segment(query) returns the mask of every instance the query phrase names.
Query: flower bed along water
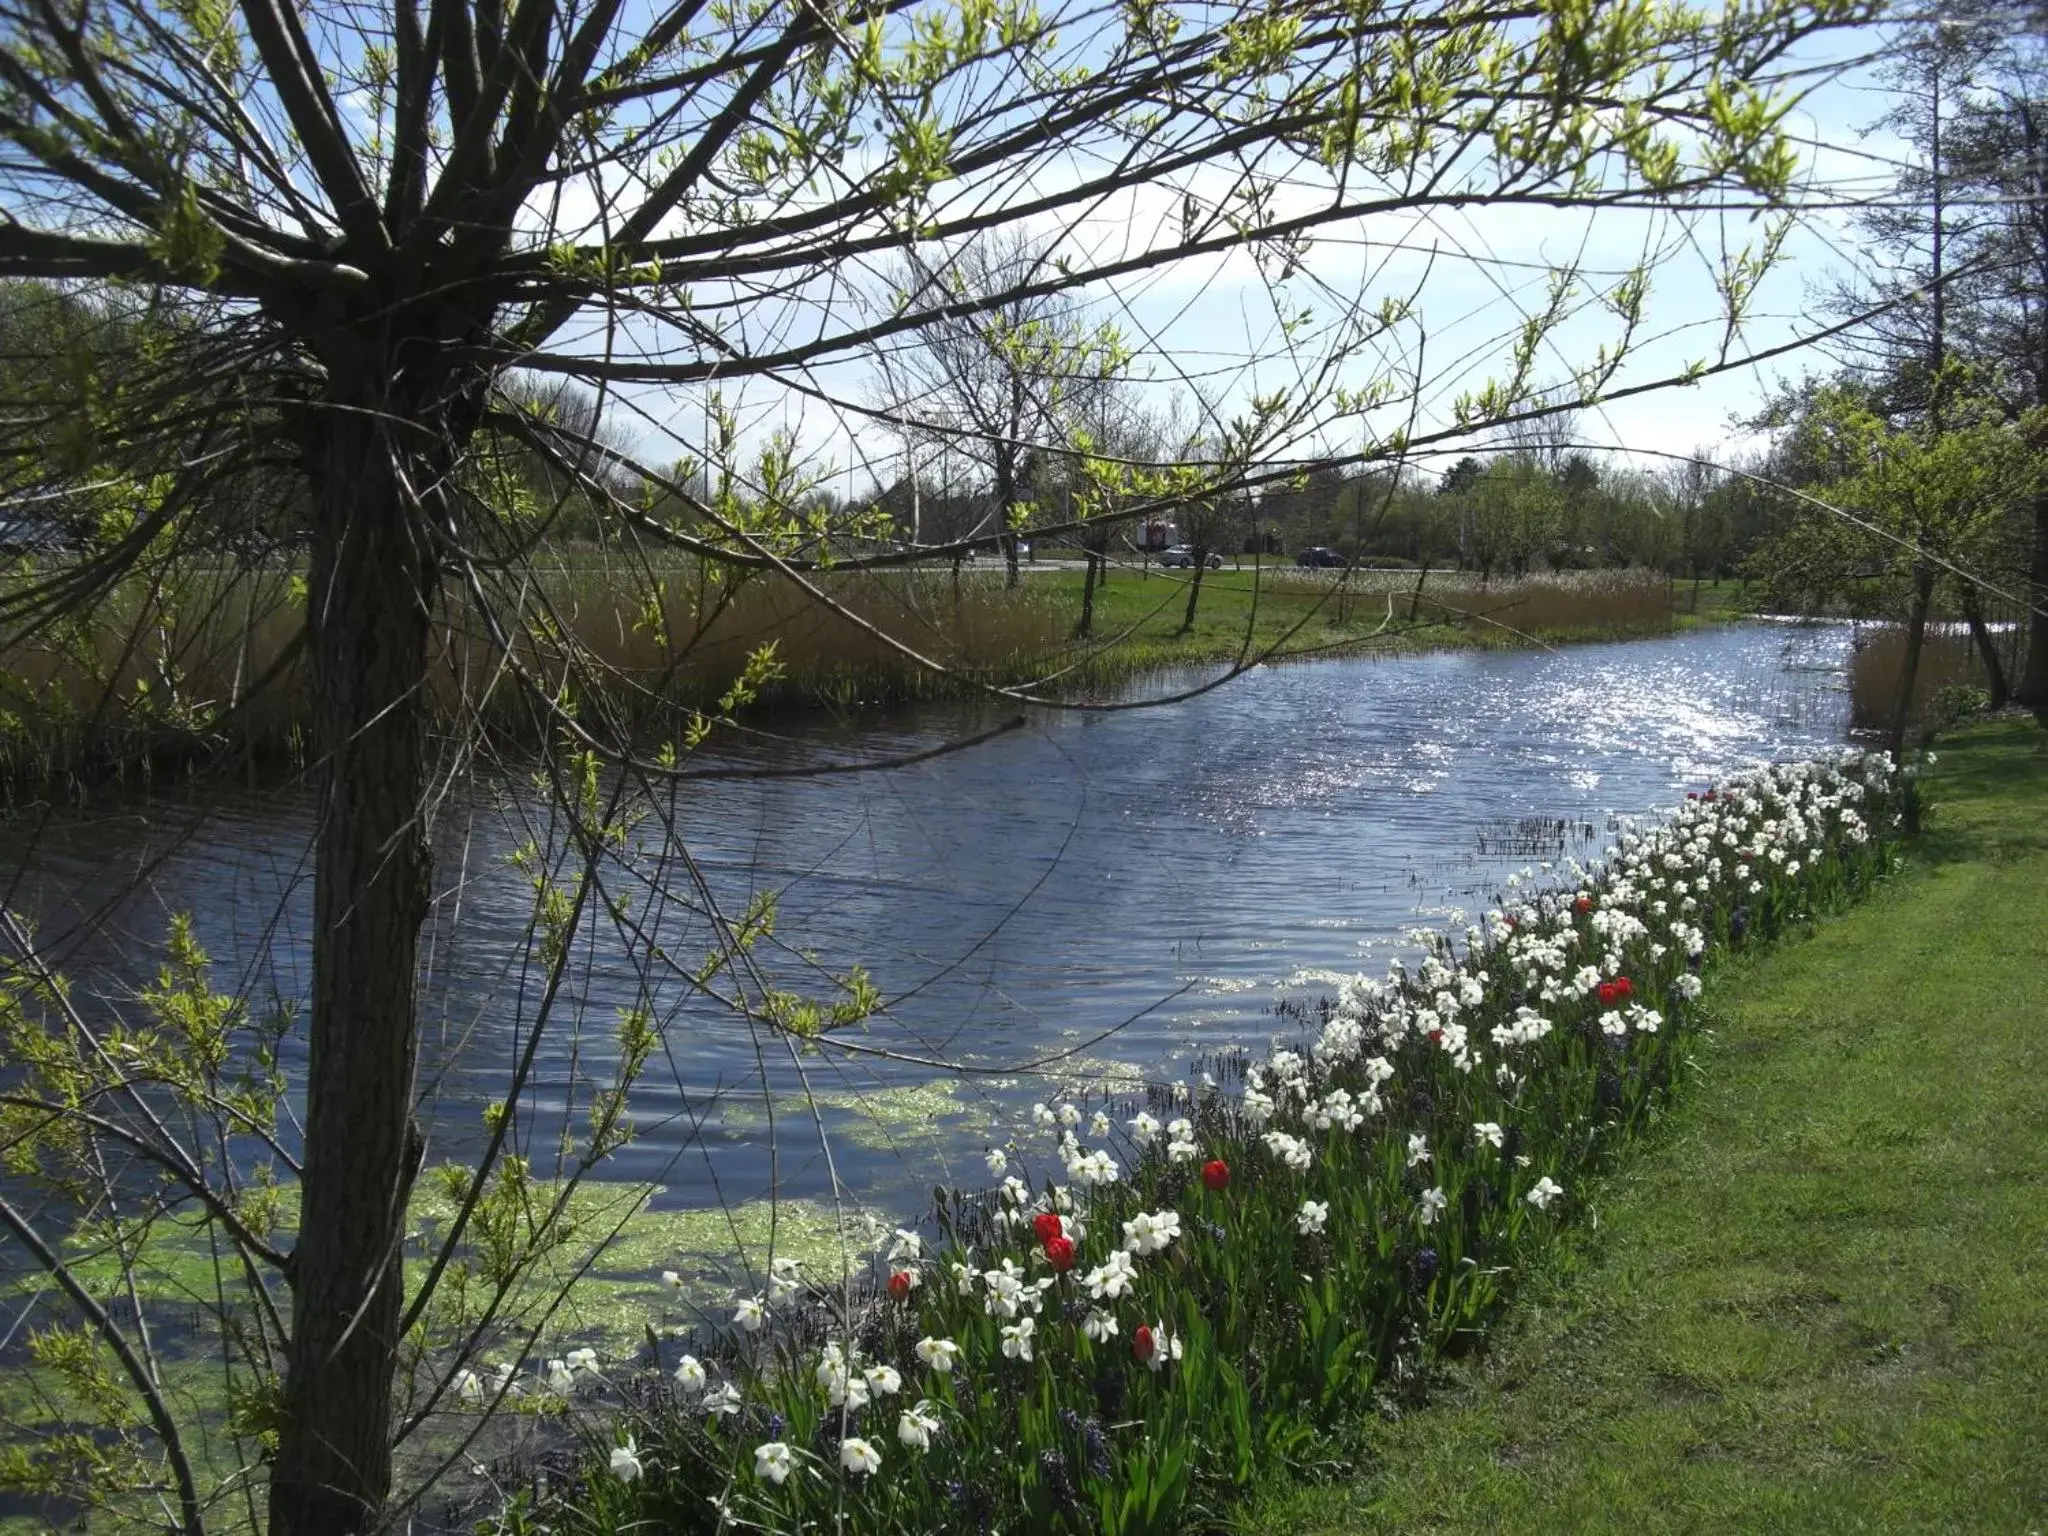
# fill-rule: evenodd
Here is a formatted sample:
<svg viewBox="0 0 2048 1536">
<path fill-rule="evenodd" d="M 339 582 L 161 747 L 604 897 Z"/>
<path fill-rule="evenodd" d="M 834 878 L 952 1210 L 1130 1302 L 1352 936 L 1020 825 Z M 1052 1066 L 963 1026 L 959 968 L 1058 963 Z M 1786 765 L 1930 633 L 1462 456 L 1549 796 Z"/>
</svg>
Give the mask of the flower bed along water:
<svg viewBox="0 0 2048 1536">
<path fill-rule="evenodd" d="M 1169 1532 L 1216 1519 L 1258 1479 L 1316 1462 L 1340 1427 L 1480 1336 L 1514 1274 L 1570 1215 L 1579 1183 L 1637 1130 L 1671 1086 L 1714 954 L 1768 940 L 1790 923 L 1856 898 L 1889 870 L 1914 787 L 1881 756 L 1778 765 L 1706 791 L 1657 824 L 1625 830 L 1605 862 L 1537 891 L 1512 880 L 1502 905 L 1459 936 L 1438 935 L 1418 968 L 1350 982 L 1288 1049 L 1208 1060 L 1197 1080 L 1126 1099 L 1042 1104 L 1010 1143 L 987 1150 L 994 1189 L 943 1194 L 928 1225 L 897 1232 L 858 1287 L 812 1286 L 796 1266 L 776 1261 L 722 1329 L 677 1343 L 654 1335 L 638 1361 L 563 1360 L 464 1376 L 461 1395 L 481 1412 L 511 1401 L 570 1415 L 589 1453 L 512 1493 L 483 1529 L 501 1531 Z"/>
</svg>

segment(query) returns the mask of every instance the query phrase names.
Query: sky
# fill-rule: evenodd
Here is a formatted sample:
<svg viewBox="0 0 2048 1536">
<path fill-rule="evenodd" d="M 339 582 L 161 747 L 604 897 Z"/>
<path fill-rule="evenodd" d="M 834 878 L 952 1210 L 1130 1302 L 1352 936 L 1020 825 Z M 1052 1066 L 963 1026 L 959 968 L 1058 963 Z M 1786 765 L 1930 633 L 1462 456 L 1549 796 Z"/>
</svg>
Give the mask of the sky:
<svg viewBox="0 0 2048 1536">
<path fill-rule="evenodd" d="M 1768 226 L 1750 213 L 1690 215 L 1469 207 L 1381 220 L 1318 238 L 1300 273 L 1280 287 L 1280 300 L 1329 318 L 1339 307 L 1413 297 L 1420 318 L 1378 354 L 1368 347 L 1338 381 L 1357 388 L 1382 370 L 1423 380 L 1412 418 L 1418 433 L 1449 424 L 1455 397 L 1505 373 L 1505 338 L 1546 301 L 1552 270 L 1572 262 L 1583 276 L 1578 310 L 1547 336 L 1534 375 L 1538 385 L 1562 379 L 1620 337 L 1619 321 L 1593 297 L 1638 264 L 1651 268 L 1650 301 L 1614 387 L 1674 376 L 1694 362 L 1736 362 L 1778 349 L 1827 323 L 1818 298 L 1864 260 L 1846 208 L 1813 212 L 1793 223 L 1754 296 L 1745 328 L 1727 338 L 1715 278 L 1730 252 L 1762 243 Z M 1305 386 L 1275 326 L 1275 292 L 1249 250 L 1175 264 L 1088 291 L 1092 313 L 1113 320 L 1138 349 L 1132 370 L 1155 401 L 1198 385 L 1216 393 L 1226 412 L 1259 391 Z M 1861 54 L 1882 42 L 1873 32 L 1833 34 L 1801 60 L 1821 75 L 1787 123 L 1807 153 L 1806 198 L 1839 204 L 1884 194 L 1906 149 L 1888 134 L 1863 132 L 1885 112 L 1886 95 Z M 1736 450 L 1752 440 L 1735 425 L 1775 384 L 1828 364 L 1812 350 L 1715 374 L 1693 385 L 1610 401 L 1582 413 L 1573 425 L 1578 441 L 1658 467 L 1653 455 Z M 860 495 L 902 473 L 906 449 L 887 427 L 861 414 L 759 380 L 723 396 L 739 417 L 743 454 L 757 449 L 777 430 L 795 433 L 806 458 L 841 495 Z M 626 386 L 610 421 L 646 461 L 668 464 L 704 438 L 703 389 Z M 1096 260 L 1141 247 L 1178 225 L 1182 187 L 1139 190 L 1079 221 L 1036 231 Z M 809 370 L 809 385 L 844 402 L 875 403 L 878 391 L 870 364 L 854 359 Z M 1366 437 L 1363 423 L 1325 425 L 1276 451 L 1294 458 L 1355 451 Z M 800 303 L 784 313 L 741 314 L 760 337 L 801 327 Z M 1406 401 L 1371 421 L 1381 435 L 1409 419 Z M 1431 475 L 1484 437 L 1416 463 Z M 865 274 L 880 290 L 888 269 L 876 263 Z M 1316 326 L 1300 350 L 1315 352 Z"/>
</svg>

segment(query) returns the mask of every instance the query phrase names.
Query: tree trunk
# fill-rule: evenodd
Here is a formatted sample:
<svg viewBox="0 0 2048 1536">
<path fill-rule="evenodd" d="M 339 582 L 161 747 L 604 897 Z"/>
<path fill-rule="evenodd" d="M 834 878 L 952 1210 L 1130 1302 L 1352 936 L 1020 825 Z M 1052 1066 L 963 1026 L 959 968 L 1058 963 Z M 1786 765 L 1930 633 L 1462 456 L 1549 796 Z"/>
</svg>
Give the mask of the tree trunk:
<svg viewBox="0 0 2048 1536">
<path fill-rule="evenodd" d="M 1079 639 L 1089 638 L 1092 634 L 1095 591 L 1097 580 L 1097 555 L 1090 549 L 1083 552 L 1086 566 L 1080 616 L 1075 629 L 1075 637 Z"/>
<path fill-rule="evenodd" d="M 1190 587 L 1181 633 L 1185 634 L 1191 631 L 1195 621 L 1201 585 L 1207 566 L 1207 549 L 1197 546 L 1194 550 L 1193 577 Z"/>
<path fill-rule="evenodd" d="M 2025 664 L 2014 695 L 2016 702 L 2034 710 L 2048 710 L 2048 492 L 2036 493 L 2033 506 L 2034 534 L 2028 587 L 2029 609 L 2027 620 Z"/>
<path fill-rule="evenodd" d="M 372 1530 L 390 1488 L 392 1393 L 403 1292 L 401 1252 L 408 1198 L 421 1150 L 413 1121 L 418 941 L 430 899 L 431 860 L 423 817 L 427 771 L 425 690 L 434 566 L 394 469 L 394 449 L 375 414 L 321 415 L 307 449 L 316 506 L 308 604 L 320 773 L 315 862 L 312 981 L 300 1230 L 293 1261 L 292 1333 L 285 1386 L 285 1417 L 271 1478 L 269 1528 L 273 1536 L 341 1536 Z"/>
<path fill-rule="evenodd" d="M 1895 762 L 1902 757 L 1914 690 L 1934 581 L 1934 568 L 1923 563 L 1916 567 L 1914 597 L 1909 620 L 1906 654 L 1902 671 L 1899 699 L 1890 735 L 1889 750 Z"/>
<path fill-rule="evenodd" d="M 1018 493 L 1014 446 L 1000 445 L 994 461 L 994 484 L 996 511 L 1000 533 L 999 541 L 1006 567 L 1005 589 L 1014 589 L 1020 582 L 1017 535 L 1011 525 Z"/>
<path fill-rule="evenodd" d="M 1986 673 L 1991 710 L 2004 708 L 2010 693 L 2003 663 L 1982 616 L 1980 601 L 1975 586 L 1966 581 L 1963 587 L 1962 604 L 1966 620 Z"/>
<path fill-rule="evenodd" d="M 1410 623 L 1416 623 L 1419 617 L 1419 605 L 1424 586 L 1431 571 L 1430 563 L 1425 559 L 1412 594 L 1408 618 Z"/>
</svg>

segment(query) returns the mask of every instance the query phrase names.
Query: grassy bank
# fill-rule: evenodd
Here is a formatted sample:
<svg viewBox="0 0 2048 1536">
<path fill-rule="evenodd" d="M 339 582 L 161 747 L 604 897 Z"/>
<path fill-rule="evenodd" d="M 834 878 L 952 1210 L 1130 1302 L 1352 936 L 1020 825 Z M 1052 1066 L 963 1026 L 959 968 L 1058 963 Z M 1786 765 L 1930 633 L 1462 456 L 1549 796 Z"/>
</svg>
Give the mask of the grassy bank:
<svg viewBox="0 0 2048 1536">
<path fill-rule="evenodd" d="M 999 568 L 830 574 L 819 581 L 844 615 L 776 576 L 730 583 L 688 561 L 640 562 L 595 551 L 539 557 L 481 596 L 451 590 L 437 631 L 433 689 L 449 724 L 479 720 L 501 743 L 530 745 L 541 719 L 531 697 L 500 665 L 502 633 L 538 685 L 563 692 L 612 736 L 636 733 L 649 749 L 681 735 L 688 710 L 713 708 L 759 647 L 773 641 L 779 669 L 759 698 L 761 709 L 839 709 L 928 698 L 973 698 L 988 684 L 1071 690 L 1111 688 L 1146 670 L 1263 655 L 1544 643 L 1669 633 L 1674 619 L 1667 585 L 1646 572 L 1595 573 L 1483 587 L 1449 573 L 1357 573 L 1345 582 L 1288 567 L 1205 572 L 1193 625 L 1186 624 L 1189 573 L 1119 567 L 1097 594 L 1092 635 L 1077 638 L 1084 576 L 1079 566 L 1035 570 L 1015 589 L 1005 589 Z M 285 567 L 254 571 L 190 560 L 123 584 L 89 609 L 0 644 L 0 794 L 35 796 L 227 759 L 300 760 L 310 721 L 308 670 L 295 644 L 303 628 L 303 584 Z M 884 633 L 937 666 L 924 666 L 887 642 Z"/>
<path fill-rule="evenodd" d="M 1370 1429 L 1360 1481 L 1272 1496 L 1245 1523 L 1275 1536 L 1432 1530 L 2033 1531 L 2048 1525 L 2048 1129 L 2039 1104 L 2048 1045 L 2048 737 L 2032 722 L 1973 726 L 1940 745 L 1927 823 L 1905 874 L 1873 901 L 1754 961 L 1735 961 L 1714 993 L 1717 1029 L 1695 1052 L 1699 1072 L 1657 1139 L 1593 1192 L 1587 1219 L 1517 1301 L 1513 1327 L 1483 1358 L 1442 1381 L 1429 1408 Z"/>
</svg>

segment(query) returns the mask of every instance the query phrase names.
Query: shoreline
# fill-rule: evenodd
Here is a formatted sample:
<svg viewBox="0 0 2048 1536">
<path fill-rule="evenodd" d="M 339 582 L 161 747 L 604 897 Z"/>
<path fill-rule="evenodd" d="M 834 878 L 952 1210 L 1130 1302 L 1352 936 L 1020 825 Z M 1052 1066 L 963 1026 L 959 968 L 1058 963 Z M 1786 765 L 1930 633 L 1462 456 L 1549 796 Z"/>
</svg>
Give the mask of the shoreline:
<svg viewBox="0 0 2048 1536">
<path fill-rule="evenodd" d="M 612 735 L 635 737 L 651 752 L 700 710 L 714 716 L 752 646 L 775 641 L 782 666 L 738 716 L 751 726 L 835 719 L 919 703 L 984 701 L 994 708 L 1018 707 L 987 689 L 1049 686 L 1064 695 L 1102 695 L 1159 673 L 1226 665 L 1284 640 L 1287 648 L 1257 665 L 1363 655 L 1393 658 L 1465 650 L 1507 650 L 1665 637 L 1729 617 L 1717 609 L 1711 620 L 1679 613 L 1684 598 L 1651 572 L 1597 572 L 1469 587 L 1448 571 L 1417 602 L 1411 572 L 1383 573 L 1332 603 L 1329 581 L 1284 571 L 1261 576 L 1259 590 L 1228 567 L 1205 580 L 1194 628 L 1182 631 L 1188 580 L 1179 573 L 1120 571 L 1097 594 L 1094 637 L 1074 639 L 1080 573 L 1043 572 L 1007 593 L 994 573 L 976 573 L 957 590 L 942 571 L 852 588 L 849 600 L 872 621 L 912 629 L 922 650 L 949 669 L 935 675 L 839 620 L 762 594 L 752 614 L 716 621 L 671 674 L 664 649 L 620 620 L 620 597 L 567 566 L 552 577 L 569 594 L 589 668 L 577 695 L 582 708 L 604 714 Z M 212 593 L 206 611 L 241 618 L 181 640 L 177 664 L 152 672 L 133 658 L 115 667 L 78 657 L 121 653 L 133 603 L 109 601 L 105 632 L 72 639 L 72 652 L 0 655 L 0 815 L 58 800 L 81 804 L 104 791 L 185 789 L 222 775 L 273 784 L 307 767 L 311 700 L 291 651 L 293 597 Z M 531 750 L 536 729 L 522 698 L 504 690 L 470 719 L 490 750 Z M 468 648 L 437 665 L 437 688 L 454 707 L 479 664 L 475 641 L 452 641 Z M 249 691 L 249 677 L 272 677 L 264 691 Z"/>
<path fill-rule="evenodd" d="M 1427 1403 L 1397 1419 L 1363 1424 L 1352 1453 L 1358 1480 L 1274 1491 L 1254 1508 L 1254 1527 L 1281 1536 L 1416 1530 L 1767 1529 L 2031 1530 L 2048 1507 L 2048 1356 L 2047 1161 L 2035 1097 L 2047 1051 L 2037 1009 L 2048 992 L 2048 871 L 2048 734 L 2031 718 L 1972 722 L 1939 740 L 1925 785 L 1929 810 L 1902 872 L 1872 899 L 1727 970 L 1688 1090 L 1649 1139 L 1587 1192 L 1599 1224 L 1581 1223 L 1527 1281 L 1493 1347 L 1435 1379 Z"/>
</svg>

